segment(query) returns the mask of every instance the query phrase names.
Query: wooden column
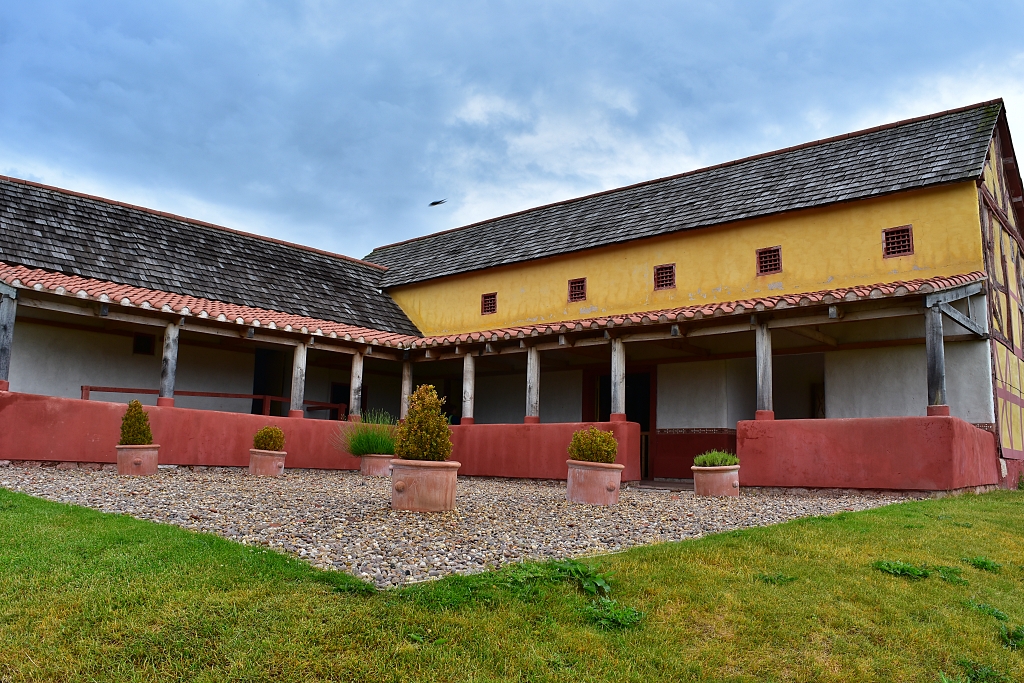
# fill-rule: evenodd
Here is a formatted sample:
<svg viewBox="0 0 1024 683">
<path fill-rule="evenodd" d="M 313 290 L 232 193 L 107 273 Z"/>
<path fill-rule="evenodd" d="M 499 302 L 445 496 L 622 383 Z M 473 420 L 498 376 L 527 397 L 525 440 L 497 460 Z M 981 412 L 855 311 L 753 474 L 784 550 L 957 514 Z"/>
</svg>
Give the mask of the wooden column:
<svg viewBox="0 0 1024 683">
<path fill-rule="evenodd" d="M 771 332 L 766 322 L 757 322 L 755 330 L 756 364 L 757 392 L 756 411 L 756 419 L 774 419 L 773 408 L 773 388 L 772 365 Z"/>
<path fill-rule="evenodd" d="M 351 365 L 349 409 L 349 421 L 357 422 L 361 420 L 362 387 L 363 379 L 363 353 L 357 353 L 352 356 Z"/>
<path fill-rule="evenodd" d="M 925 309 L 925 329 L 927 372 L 928 407 L 928 415 L 948 414 L 945 374 L 942 312 L 937 304 Z M 934 409 L 933 406 L 941 406 L 946 409 Z"/>
<path fill-rule="evenodd" d="M 307 348 L 306 344 L 300 343 L 294 348 L 293 357 L 293 365 L 290 398 L 290 404 L 289 417 L 296 417 L 300 418 L 304 417 L 303 404 L 304 400 Z"/>
<path fill-rule="evenodd" d="M 527 386 L 525 423 L 539 423 L 540 383 L 540 365 L 539 350 L 535 347 L 529 347 L 527 350 Z"/>
<path fill-rule="evenodd" d="M 170 322 L 165 329 L 162 353 L 160 384 L 157 405 L 170 407 L 174 405 L 174 393 L 176 377 L 176 369 L 178 352 L 179 330 L 179 325 Z"/>
<path fill-rule="evenodd" d="M 408 360 L 403 362 L 402 371 L 400 409 L 400 419 L 405 419 L 408 413 L 410 396 L 412 392 L 412 363 Z"/>
<path fill-rule="evenodd" d="M 16 291 L 0 292 L 0 391 L 9 391 L 9 381 L 14 327 L 17 308 Z"/>
<path fill-rule="evenodd" d="M 467 353 L 464 357 L 462 398 L 462 409 L 461 424 L 474 424 L 475 379 L 475 358 L 471 353 Z"/>
<path fill-rule="evenodd" d="M 625 346 L 621 339 L 612 338 L 611 343 L 611 412 L 610 421 L 624 421 L 626 417 L 626 400 L 625 381 L 626 369 Z"/>
</svg>

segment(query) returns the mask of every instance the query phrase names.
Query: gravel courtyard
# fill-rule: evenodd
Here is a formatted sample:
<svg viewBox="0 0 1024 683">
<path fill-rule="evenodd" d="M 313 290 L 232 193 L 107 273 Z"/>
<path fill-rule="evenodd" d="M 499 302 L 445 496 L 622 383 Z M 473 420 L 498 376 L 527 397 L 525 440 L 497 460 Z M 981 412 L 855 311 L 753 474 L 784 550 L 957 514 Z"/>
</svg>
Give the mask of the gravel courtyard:
<svg viewBox="0 0 1024 683">
<path fill-rule="evenodd" d="M 343 471 L 289 470 L 281 479 L 254 478 L 241 468 L 162 468 L 154 478 L 119 478 L 115 472 L 15 465 L 0 466 L 0 486 L 60 502 L 71 503 L 215 534 L 247 544 L 267 546 L 298 555 L 318 567 L 346 570 L 384 588 L 452 573 L 471 573 L 526 559 L 577 556 L 616 551 L 633 546 L 692 538 L 719 531 L 772 524 L 800 517 L 876 507 L 908 499 L 902 494 L 828 492 L 798 495 L 748 490 L 731 499 L 697 499 L 693 493 L 623 487 L 620 503 L 611 509 L 567 503 L 564 482 L 460 478 L 456 511 L 444 513 L 415 513 L 390 511 L 390 480 L 369 478 Z"/>
</svg>

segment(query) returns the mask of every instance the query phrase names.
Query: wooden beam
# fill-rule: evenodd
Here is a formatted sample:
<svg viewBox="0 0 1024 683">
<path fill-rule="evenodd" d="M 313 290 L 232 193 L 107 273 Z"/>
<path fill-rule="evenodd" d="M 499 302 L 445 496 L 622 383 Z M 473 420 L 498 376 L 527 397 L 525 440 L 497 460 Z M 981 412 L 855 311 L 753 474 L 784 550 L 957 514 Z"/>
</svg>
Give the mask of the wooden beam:
<svg viewBox="0 0 1024 683">
<path fill-rule="evenodd" d="M 960 311 L 954 308 L 949 303 L 940 303 L 937 306 L 941 311 L 959 325 L 972 332 L 982 339 L 987 338 L 987 331 L 975 321 L 962 314 Z"/>
<path fill-rule="evenodd" d="M 980 282 L 976 282 L 950 289 L 925 295 L 925 307 L 931 307 L 941 303 L 947 303 L 969 297 L 981 293 L 984 289 L 984 283 Z"/>
<path fill-rule="evenodd" d="M 934 306 L 927 309 L 925 314 L 926 330 L 925 339 L 927 367 L 928 405 L 946 405 L 946 390 L 942 312 L 938 306 Z"/>
<path fill-rule="evenodd" d="M 756 410 L 773 411 L 773 388 L 772 365 L 771 331 L 767 324 L 761 323 L 755 326 L 755 343 L 756 365 L 757 391 Z"/>
<path fill-rule="evenodd" d="M 8 383 L 9 377 L 14 329 L 18 300 L 6 295 L 0 296 L 0 382 Z"/>
<path fill-rule="evenodd" d="M 832 346 L 838 346 L 837 340 L 829 335 L 824 334 L 813 328 L 809 327 L 786 327 L 785 329 L 795 334 Z"/>
<path fill-rule="evenodd" d="M 685 335 L 687 338 L 708 336 L 742 332 L 749 332 L 755 328 L 747 321 L 742 323 L 736 323 L 695 328 L 687 331 Z"/>
</svg>

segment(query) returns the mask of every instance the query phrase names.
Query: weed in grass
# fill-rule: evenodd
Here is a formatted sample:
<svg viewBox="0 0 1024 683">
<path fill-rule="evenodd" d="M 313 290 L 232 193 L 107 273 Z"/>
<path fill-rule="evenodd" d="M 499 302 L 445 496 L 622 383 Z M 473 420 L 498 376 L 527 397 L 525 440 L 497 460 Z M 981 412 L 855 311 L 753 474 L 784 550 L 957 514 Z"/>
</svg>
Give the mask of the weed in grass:
<svg viewBox="0 0 1024 683">
<path fill-rule="evenodd" d="M 592 567 L 576 560 L 551 561 L 550 566 L 554 573 L 554 578 L 563 580 L 570 579 L 577 582 L 581 590 L 590 595 L 599 596 L 607 596 L 611 590 L 608 577 L 599 573 Z"/>
<path fill-rule="evenodd" d="M 961 676 L 953 678 L 947 676 L 944 672 L 940 671 L 939 674 L 939 683 L 970 683 L 967 679 Z"/>
<path fill-rule="evenodd" d="M 909 529 L 919 529 L 924 528 L 924 524 L 907 524 L 909 525 L 904 525 L 904 527 L 902 528 Z"/>
<path fill-rule="evenodd" d="M 972 566 L 977 569 L 996 573 L 1000 572 L 1002 565 L 984 556 L 976 556 L 978 557 L 962 558 L 962 561 Z"/>
<path fill-rule="evenodd" d="M 967 528 L 972 528 L 973 526 L 971 523 L 967 522 L 952 522 L 953 525 L 958 527 Z"/>
<path fill-rule="evenodd" d="M 958 567 L 942 566 L 937 566 L 932 568 L 939 576 L 944 581 L 956 585 L 967 585 L 970 583 L 967 580 L 962 578 L 962 569 Z"/>
<path fill-rule="evenodd" d="M 960 679 L 970 683 L 1011 683 L 1011 679 L 1005 674 L 986 665 L 980 664 L 964 658 L 960 658 L 957 663 L 965 669 L 965 676 Z"/>
<path fill-rule="evenodd" d="M 991 616 L 1000 621 L 1008 621 L 1008 615 L 1000 610 L 986 603 L 977 603 L 972 599 L 968 599 L 964 604 L 974 610 L 986 615 Z"/>
<path fill-rule="evenodd" d="M 1000 633 L 1003 644 L 1011 649 L 1016 650 L 1024 648 L 1024 626 L 1019 626 L 1015 628 L 1010 628 L 1001 623 L 1000 625 Z"/>
<path fill-rule="evenodd" d="M 599 597 L 584 608 L 584 614 L 592 624 L 603 630 L 618 630 L 633 627 L 640 623 L 645 614 L 630 606 L 621 606 L 614 600 L 604 597 Z"/>
<path fill-rule="evenodd" d="M 796 577 L 788 576 L 781 573 L 766 574 L 764 573 L 758 573 L 755 577 L 757 580 L 770 585 L 781 585 L 798 580 Z"/>
<path fill-rule="evenodd" d="M 926 579 L 930 574 L 930 570 L 901 561 L 875 561 L 871 566 L 880 571 L 896 576 L 905 577 L 914 580 Z"/>
</svg>

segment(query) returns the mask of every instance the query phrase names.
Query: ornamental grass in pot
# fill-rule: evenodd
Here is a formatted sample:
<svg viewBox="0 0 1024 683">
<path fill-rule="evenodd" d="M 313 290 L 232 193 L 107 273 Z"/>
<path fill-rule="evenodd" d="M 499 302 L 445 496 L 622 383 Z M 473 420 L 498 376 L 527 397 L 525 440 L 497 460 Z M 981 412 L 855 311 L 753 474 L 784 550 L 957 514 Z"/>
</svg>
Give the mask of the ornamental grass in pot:
<svg viewBox="0 0 1024 683">
<path fill-rule="evenodd" d="M 257 476 L 281 476 L 285 468 L 285 459 L 287 454 L 283 451 L 285 440 L 284 434 L 281 428 L 273 426 L 266 426 L 257 431 L 253 439 L 253 447 L 250 452 L 249 474 Z"/>
<path fill-rule="evenodd" d="M 461 463 L 447 460 L 451 456 L 452 446 L 448 420 L 441 410 L 444 403 L 432 385 L 421 385 L 410 396 L 407 416 L 395 431 L 395 459 L 391 460 L 392 497 L 391 509 L 423 512 L 453 510 L 455 506 L 457 475 Z"/>
<path fill-rule="evenodd" d="M 596 505 L 610 506 L 618 503 L 622 472 L 625 465 L 615 463 L 617 452 L 617 442 L 613 433 L 592 427 L 574 432 L 568 450 L 570 458 L 567 462 L 568 468 L 566 499 L 572 502 Z"/>
<path fill-rule="evenodd" d="M 737 456 L 726 451 L 712 450 L 698 456 L 694 460 L 694 464 L 691 468 L 693 475 L 695 496 L 739 496 L 739 483 L 738 479 L 739 461 Z"/>
<path fill-rule="evenodd" d="M 116 447 L 117 474 L 128 476 L 148 476 L 156 474 L 158 470 L 158 455 L 160 446 L 153 443 L 153 437 L 147 414 L 138 400 L 131 400 L 123 416 L 119 443 Z"/>
<path fill-rule="evenodd" d="M 360 473 L 365 476 L 373 476 L 386 477 L 390 476 L 391 462 L 395 455 L 396 419 L 386 411 L 368 410 L 360 422 L 341 424 L 333 445 L 338 449 L 360 458 Z"/>
</svg>

